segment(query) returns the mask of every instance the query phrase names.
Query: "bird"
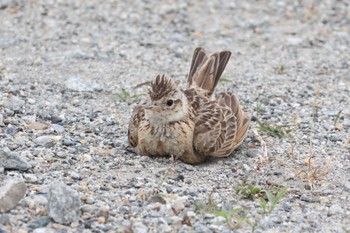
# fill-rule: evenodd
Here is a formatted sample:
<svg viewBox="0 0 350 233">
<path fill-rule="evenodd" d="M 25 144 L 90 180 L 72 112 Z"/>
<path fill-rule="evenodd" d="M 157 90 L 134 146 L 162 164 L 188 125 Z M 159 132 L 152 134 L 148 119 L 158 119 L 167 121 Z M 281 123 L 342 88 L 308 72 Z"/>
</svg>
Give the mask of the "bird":
<svg viewBox="0 0 350 233">
<path fill-rule="evenodd" d="M 231 92 L 214 94 L 215 89 L 226 66 L 231 56 L 231 51 L 219 51 L 208 56 L 204 48 L 198 46 L 193 53 L 190 71 L 188 75 L 186 89 L 179 89 L 179 81 L 175 81 L 163 75 L 157 75 L 155 79 L 149 83 L 149 92 L 146 100 L 134 108 L 128 125 L 128 142 L 137 154 L 153 157 L 169 157 L 193 165 L 201 163 L 213 157 L 227 157 L 241 144 L 246 137 L 250 123 L 250 114 L 243 111 L 236 95 Z"/>
</svg>

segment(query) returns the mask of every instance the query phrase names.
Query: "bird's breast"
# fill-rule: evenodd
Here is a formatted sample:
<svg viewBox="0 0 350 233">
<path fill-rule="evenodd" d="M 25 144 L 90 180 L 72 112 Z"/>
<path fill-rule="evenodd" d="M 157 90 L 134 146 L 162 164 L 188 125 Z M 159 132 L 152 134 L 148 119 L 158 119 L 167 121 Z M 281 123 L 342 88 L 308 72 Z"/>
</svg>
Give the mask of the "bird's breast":
<svg viewBox="0 0 350 233">
<path fill-rule="evenodd" d="M 191 121 L 177 121 L 165 124 L 153 125 L 148 122 L 140 125 L 139 134 L 139 152 L 142 154 L 152 156 L 163 156 L 172 155 L 180 157 L 187 151 L 192 151 L 192 144 L 194 128 L 194 123 Z"/>
</svg>

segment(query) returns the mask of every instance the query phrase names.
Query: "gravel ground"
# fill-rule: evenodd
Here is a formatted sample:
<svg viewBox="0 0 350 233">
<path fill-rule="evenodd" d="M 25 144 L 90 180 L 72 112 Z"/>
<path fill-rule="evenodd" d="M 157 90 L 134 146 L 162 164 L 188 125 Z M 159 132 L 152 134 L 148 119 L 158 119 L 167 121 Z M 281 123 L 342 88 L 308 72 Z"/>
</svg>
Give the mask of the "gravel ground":
<svg viewBox="0 0 350 233">
<path fill-rule="evenodd" d="M 0 232 L 239 232 L 350 232 L 350 34 L 350 4 L 344 0 L 285 1 L 281 0 L 235 1 L 194 1 L 190 3 L 175 1 L 151 1 L 75 0 L 1 0 L 0 5 L 0 165 Z M 199 45 L 211 52 L 227 49 L 233 53 L 217 91 L 233 91 L 238 95 L 245 110 L 253 114 L 249 135 L 240 148 L 227 158 L 213 160 L 201 165 L 193 166 L 165 158 L 150 158 L 137 155 L 127 147 L 127 125 L 132 109 L 146 89 L 133 87 L 163 73 L 184 83 L 193 51 Z M 265 214 L 259 202 L 269 190 L 274 196 L 282 186 L 287 188 L 287 192 L 272 209 L 270 200 Z M 250 195 L 245 188 L 251 185 L 265 191 Z M 281 128 L 289 135 L 284 137 Z"/>
</svg>

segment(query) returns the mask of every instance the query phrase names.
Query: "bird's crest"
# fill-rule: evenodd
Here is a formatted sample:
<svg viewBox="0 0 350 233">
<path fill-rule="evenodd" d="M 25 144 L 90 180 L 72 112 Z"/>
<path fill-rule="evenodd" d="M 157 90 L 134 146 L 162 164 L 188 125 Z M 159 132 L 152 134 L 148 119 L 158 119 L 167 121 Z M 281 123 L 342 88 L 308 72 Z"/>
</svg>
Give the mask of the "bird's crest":
<svg viewBox="0 0 350 233">
<path fill-rule="evenodd" d="M 177 87 L 179 83 L 178 81 L 174 81 L 169 78 L 165 77 L 165 75 L 160 76 L 159 74 L 154 81 L 150 84 L 151 88 L 149 92 L 149 94 L 151 98 L 151 100 L 158 100 L 162 98 L 166 95 L 176 90 Z"/>
</svg>

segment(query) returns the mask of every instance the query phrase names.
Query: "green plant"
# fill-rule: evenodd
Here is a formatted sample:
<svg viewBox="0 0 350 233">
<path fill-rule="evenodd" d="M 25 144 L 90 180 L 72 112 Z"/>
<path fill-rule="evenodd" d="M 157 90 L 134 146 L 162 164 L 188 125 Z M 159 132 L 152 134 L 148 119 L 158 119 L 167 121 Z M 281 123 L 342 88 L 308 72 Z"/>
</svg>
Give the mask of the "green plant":
<svg viewBox="0 0 350 233">
<path fill-rule="evenodd" d="M 284 74 L 285 72 L 285 66 L 283 65 L 279 65 L 279 66 L 275 68 L 275 72 L 280 75 Z"/>
<path fill-rule="evenodd" d="M 215 214 L 224 218 L 229 227 L 234 228 L 240 227 L 245 223 L 250 224 L 248 225 L 253 226 L 254 224 L 247 216 L 248 214 L 241 208 L 234 208 L 236 209 L 226 210 L 217 210 L 216 209 Z"/>
<path fill-rule="evenodd" d="M 287 137 L 288 135 L 283 129 L 281 126 L 276 126 L 274 127 L 268 124 L 264 123 L 258 122 L 258 127 L 260 131 L 264 132 L 273 137 L 279 137 L 277 138 Z"/>
<path fill-rule="evenodd" d="M 231 80 L 225 77 L 221 77 L 219 81 L 219 82 L 224 83 L 230 83 L 231 81 Z"/>
<path fill-rule="evenodd" d="M 126 89 L 122 87 L 120 90 L 119 94 L 118 92 L 117 95 L 118 99 L 124 102 L 134 103 L 135 102 L 139 101 L 140 97 L 144 94 L 132 95 L 126 90 Z"/>
<path fill-rule="evenodd" d="M 258 195 L 261 194 L 263 194 L 263 192 L 259 187 L 255 187 L 255 186 L 250 185 L 248 186 L 238 186 L 236 190 L 236 194 L 241 196 L 246 199 L 252 199 Z"/>
<path fill-rule="evenodd" d="M 275 206 L 281 199 L 285 194 L 287 190 L 287 188 L 283 188 L 275 195 L 271 193 L 273 192 L 268 191 L 264 191 L 266 195 L 268 202 L 263 198 L 260 198 L 259 200 L 259 204 L 261 207 L 264 213 L 271 213 Z"/>
</svg>

